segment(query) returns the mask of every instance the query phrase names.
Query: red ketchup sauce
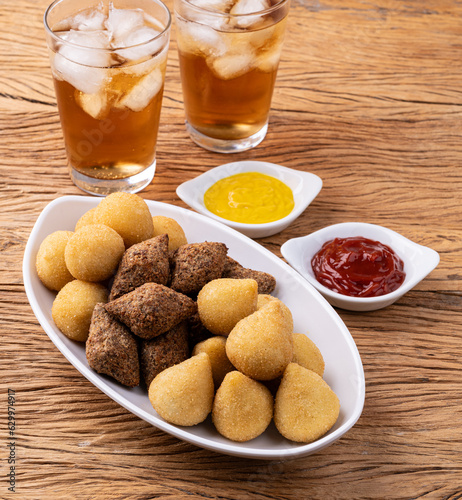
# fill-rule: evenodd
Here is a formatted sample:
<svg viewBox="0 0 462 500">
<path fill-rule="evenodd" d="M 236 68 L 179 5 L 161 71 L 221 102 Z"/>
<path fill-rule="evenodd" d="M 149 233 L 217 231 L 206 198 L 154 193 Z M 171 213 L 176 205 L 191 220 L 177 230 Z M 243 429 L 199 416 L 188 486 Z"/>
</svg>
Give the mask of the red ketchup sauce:
<svg viewBox="0 0 462 500">
<path fill-rule="evenodd" d="M 325 243 L 312 259 L 311 263 L 316 279 L 323 285 L 332 290 L 344 295 L 359 297 L 374 297 L 388 294 L 401 286 L 405 278 L 404 266 L 403 262 L 391 248 L 379 242 L 362 237 L 350 237 L 348 238 L 336 238 Z"/>
</svg>

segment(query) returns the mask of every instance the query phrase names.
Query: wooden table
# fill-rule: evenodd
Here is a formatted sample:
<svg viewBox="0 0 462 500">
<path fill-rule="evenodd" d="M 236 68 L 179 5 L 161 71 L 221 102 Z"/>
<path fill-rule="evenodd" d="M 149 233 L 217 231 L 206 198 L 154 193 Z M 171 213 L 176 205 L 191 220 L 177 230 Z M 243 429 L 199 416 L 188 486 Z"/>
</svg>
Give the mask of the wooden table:
<svg viewBox="0 0 462 500">
<path fill-rule="evenodd" d="M 176 185 L 216 165 L 233 160 L 266 160 L 320 175 L 324 188 L 310 207 L 284 232 L 258 241 L 280 257 L 280 244 L 334 223 L 356 221 L 381 224 L 439 252 L 441 263 L 427 278 L 391 307 L 367 314 L 337 310 L 353 336 L 362 358 L 366 379 L 366 403 L 360 420 L 342 439 L 320 453 L 297 460 L 267 462 L 235 458 L 203 450 L 159 431 L 112 401 L 71 366 L 50 341 L 33 314 L 24 291 L 21 268 L 23 253 L 30 231 L 41 210 L 58 196 L 83 194 L 69 180 L 41 19 L 47 0 L 2 1 L 0 13 L 1 71 L 0 82 L 0 231 L 1 467 L 0 497 L 28 499 L 86 498 L 239 499 L 450 499 L 462 498 L 462 224 L 462 3 L 448 0 L 378 0 L 374 3 L 293 0 L 267 139 L 256 149 L 230 157 L 208 152 L 192 144 L 185 130 L 174 32 L 172 38 L 158 147 L 158 169 L 153 183 L 140 194 L 146 199 L 184 206 L 175 193 Z M 8 390 L 15 391 L 15 493 L 8 491 L 9 451 L 7 429 Z"/>
</svg>

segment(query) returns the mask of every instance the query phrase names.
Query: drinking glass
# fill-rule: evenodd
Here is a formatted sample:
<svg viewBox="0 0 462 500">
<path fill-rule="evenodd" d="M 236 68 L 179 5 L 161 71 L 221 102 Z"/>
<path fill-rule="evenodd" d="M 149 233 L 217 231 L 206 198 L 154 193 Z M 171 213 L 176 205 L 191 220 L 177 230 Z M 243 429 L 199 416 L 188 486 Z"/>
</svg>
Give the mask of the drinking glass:
<svg viewBox="0 0 462 500">
<path fill-rule="evenodd" d="M 211 151 L 226 153 L 243 151 L 256 146 L 263 140 L 267 132 L 270 107 L 282 47 L 289 4 L 289 0 L 246 0 L 188 0 L 174 0 L 174 9 L 177 31 L 179 58 L 187 129 L 193 141 Z"/>
<path fill-rule="evenodd" d="M 171 18 L 168 8 L 159 0 L 116 0 L 112 2 L 91 0 L 56 0 L 46 10 L 44 21 L 50 57 L 52 73 L 71 178 L 78 187 L 89 193 L 103 196 L 117 191 L 138 192 L 152 182 L 156 166 L 156 147 L 161 109 L 170 32 Z"/>
</svg>

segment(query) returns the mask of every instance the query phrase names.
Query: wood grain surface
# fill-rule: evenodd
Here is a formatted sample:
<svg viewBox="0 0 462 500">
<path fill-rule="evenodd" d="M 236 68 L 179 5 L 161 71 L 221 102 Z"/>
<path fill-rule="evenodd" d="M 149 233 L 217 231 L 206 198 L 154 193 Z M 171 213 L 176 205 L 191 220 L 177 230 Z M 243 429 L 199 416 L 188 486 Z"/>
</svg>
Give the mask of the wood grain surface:
<svg viewBox="0 0 462 500">
<path fill-rule="evenodd" d="M 36 218 L 49 202 L 63 195 L 84 194 L 73 185 L 68 175 L 42 23 L 46 0 L 0 0 L 0 345 L 1 365 L 0 418 L 0 499 L 240 499 L 461 499 L 462 491 L 462 2 L 454 0 L 381 0 L 373 1 L 293 0 L 267 138 L 254 150 L 227 157 L 195 147 L 185 132 L 174 30 L 172 36 L 157 154 L 158 166 L 154 181 L 140 196 L 184 207 L 174 191 L 177 185 L 219 164 L 242 159 L 266 160 L 320 175 L 325 185 L 312 205 L 284 232 L 258 241 L 280 257 L 280 244 L 334 223 L 353 220 L 381 224 L 439 252 L 442 261 L 429 276 L 394 305 L 376 312 L 356 313 L 338 310 L 359 348 L 366 376 L 366 403 L 360 420 L 342 439 L 323 451 L 302 459 L 268 462 L 230 457 L 201 449 L 163 433 L 119 406 L 90 383 L 62 356 L 41 328 L 30 307 L 23 286 L 21 266 L 25 245 Z M 15 492 L 9 491 L 8 389 L 15 391 Z"/>
</svg>

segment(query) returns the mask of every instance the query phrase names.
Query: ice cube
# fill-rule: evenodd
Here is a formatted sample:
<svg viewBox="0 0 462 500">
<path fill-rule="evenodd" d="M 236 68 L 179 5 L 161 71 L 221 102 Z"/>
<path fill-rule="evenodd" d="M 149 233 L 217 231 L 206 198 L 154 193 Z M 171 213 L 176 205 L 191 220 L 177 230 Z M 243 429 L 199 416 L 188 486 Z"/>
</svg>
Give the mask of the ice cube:
<svg viewBox="0 0 462 500">
<path fill-rule="evenodd" d="M 94 67 L 86 66 L 76 63 L 60 54 L 61 53 L 56 53 L 53 62 L 53 73 L 58 79 L 65 80 L 77 89 L 85 93 L 92 94 L 97 92 L 101 89 L 106 78 L 106 70 Z"/>
<path fill-rule="evenodd" d="M 76 99 L 77 102 L 84 111 L 91 116 L 96 119 L 104 119 L 108 114 L 110 108 L 107 95 L 104 91 L 92 94 L 80 93 L 77 94 Z"/>
<path fill-rule="evenodd" d="M 235 0 L 190 0 L 190 3 L 199 7 L 206 10 L 218 11 L 224 13 L 228 13 L 233 4 Z"/>
<path fill-rule="evenodd" d="M 258 54 L 257 59 L 256 65 L 261 71 L 265 72 L 269 72 L 277 69 L 279 63 L 281 51 L 281 45 L 278 45 L 267 51 Z"/>
<path fill-rule="evenodd" d="M 166 66 L 167 61 L 168 51 L 168 45 L 159 53 L 156 56 L 143 61 L 128 65 L 124 67 L 124 73 L 140 76 L 152 71 L 156 67 L 162 67 L 164 71 Z"/>
<path fill-rule="evenodd" d="M 238 0 L 234 5 L 230 12 L 230 13 L 239 17 L 234 18 L 235 25 L 241 28 L 245 28 L 256 27 L 262 20 L 261 15 L 248 15 L 268 9 L 270 6 L 269 0 Z"/>
<path fill-rule="evenodd" d="M 133 31 L 126 37 L 124 45 L 126 47 L 128 47 L 148 42 L 159 35 L 160 33 L 159 31 L 154 29 L 147 26 L 143 26 Z"/>
<path fill-rule="evenodd" d="M 255 63 L 255 57 L 252 52 L 245 53 L 231 53 L 212 60 L 207 62 L 211 64 L 213 69 L 219 78 L 226 80 L 239 77 L 249 71 Z"/>
<path fill-rule="evenodd" d="M 117 49 L 117 54 L 129 61 L 133 61 L 147 57 L 157 53 L 161 50 L 164 43 L 166 43 L 164 37 L 154 38 L 159 35 L 159 31 L 146 26 L 142 26 L 129 33 L 124 40 L 124 44 L 123 46 L 128 48 Z"/>
<path fill-rule="evenodd" d="M 161 89 L 163 85 L 163 76 L 162 71 L 158 68 L 157 68 L 143 78 L 118 102 L 117 107 L 125 107 L 137 112 L 143 110 Z"/>
<path fill-rule="evenodd" d="M 189 4 L 185 1 L 185 10 L 184 15 L 189 20 L 212 28 L 218 30 L 225 30 L 229 22 L 229 16 L 220 12 L 218 9 L 218 2 L 221 0 L 216 0 L 216 9 L 208 3 L 211 0 L 195 0 L 197 7 L 201 7 L 201 9 L 195 7 L 192 1 Z M 202 5 L 197 2 L 202 2 L 204 6 L 202 11 Z"/>
<path fill-rule="evenodd" d="M 247 32 L 248 36 L 249 43 L 257 49 L 267 46 L 279 44 L 280 46 L 282 43 L 282 39 L 280 39 L 280 33 L 276 25 L 272 25 L 274 26 L 269 26 L 264 29 L 260 29 L 256 31 Z"/>
<path fill-rule="evenodd" d="M 114 8 L 112 4 L 110 6 L 108 17 L 105 24 L 106 28 L 112 37 L 112 47 L 124 47 L 125 43 L 124 44 L 125 39 L 131 32 L 144 25 L 144 15 L 142 9 L 120 9 Z"/>
<path fill-rule="evenodd" d="M 256 13 L 269 8 L 270 4 L 268 0 L 237 0 L 233 6 L 230 12 L 231 14 L 236 15 L 249 14 Z"/>
<path fill-rule="evenodd" d="M 80 32 L 71 30 L 67 34 L 65 38 L 67 43 L 60 44 L 59 51 L 54 58 L 54 72 L 58 74 L 60 78 L 66 81 L 82 92 L 89 93 L 95 93 L 100 89 L 106 77 L 106 73 L 103 68 L 110 67 L 112 63 L 112 56 L 109 51 L 105 50 L 108 46 L 108 42 L 107 35 L 101 31 Z"/>
<path fill-rule="evenodd" d="M 179 30 L 178 43 L 180 50 L 187 52 L 197 52 L 202 53 L 208 56 L 219 56 L 225 53 L 227 46 L 225 35 L 220 34 L 212 28 L 204 25 L 186 21 L 182 21 L 178 23 Z"/>
<path fill-rule="evenodd" d="M 112 63 L 112 54 L 106 49 L 109 49 L 109 40 L 107 34 L 103 31 L 95 31 L 83 32 L 71 30 L 67 35 L 66 40 L 69 44 L 62 44 L 59 49 L 59 53 L 66 58 L 73 62 L 88 66 L 97 67 L 109 67 Z M 95 49 L 104 49 L 102 50 L 93 50 Z"/>
<path fill-rule="evenodd" d="M 75 30 L 84 31 L 101 31 L 105 29 L 104 24 L 106 17 L 105 13 L 103 12 L 101 8 L 96 9 L 86 10 L 78 14 L 72 18 L 71 23 L 71 28 Z"/>
<path fill-rule="evenodd" d="M 110 48 L 110 38 L 105 30 L 99 30 L 84 32 L 76 30 L 71 29 L 68 33 L 66 39 L 68 42 L 85 47 L 106 49 Z"/>
</svg>

